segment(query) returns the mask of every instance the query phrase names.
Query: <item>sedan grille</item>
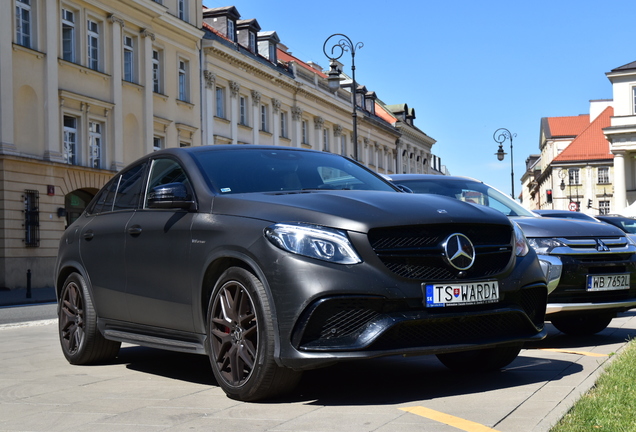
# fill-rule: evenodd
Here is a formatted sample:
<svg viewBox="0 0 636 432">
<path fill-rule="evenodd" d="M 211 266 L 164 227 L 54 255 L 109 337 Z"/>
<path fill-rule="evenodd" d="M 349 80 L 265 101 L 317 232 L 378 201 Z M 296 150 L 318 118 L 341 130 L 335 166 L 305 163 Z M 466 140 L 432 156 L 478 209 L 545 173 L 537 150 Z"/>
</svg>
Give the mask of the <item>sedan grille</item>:
<svg viewBox="0 0 636 432">
<path fill-rule="evenodd" d="M 475 225 L 440 224 L 436 225 L 398 227 L 373 229 L 369 233 L 369 239 L 372 247 L 379 258 L 390 271 L 404 278 L 430 281 L 437 280 L 450 280 L 458 278 L 458 270 L 450 266 L 445 258 L 443 244 L 452 233 L 460 233 L 468 237 L 475 247 L 476 258 L 473 266 L 465 271 L 464 277 L 473 278 L 491 277 L 505 271 L 513 256 L 512 233 L 509 226 L 481 224 Z"/>
</svg>

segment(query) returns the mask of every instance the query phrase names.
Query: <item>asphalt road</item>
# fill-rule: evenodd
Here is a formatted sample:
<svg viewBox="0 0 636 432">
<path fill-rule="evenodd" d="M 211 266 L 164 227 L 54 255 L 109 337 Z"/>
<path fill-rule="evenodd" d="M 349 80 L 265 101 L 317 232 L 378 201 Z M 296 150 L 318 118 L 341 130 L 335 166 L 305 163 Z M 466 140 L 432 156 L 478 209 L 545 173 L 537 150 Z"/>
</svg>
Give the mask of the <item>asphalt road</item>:
<svg viewBox="0 0 636 432">
<path fill-rule="evenodd" d="M 48 303 L 46 304 L 42 304 L 18 306 L 12 306 L 0 307 L 0 325 L 6 324 L 55 319 L 56 317 L 56 303 Z"/>
<path fill-rule="evenodd" d="M 402 432 L 498 431 L 502 432 L 547 431 L 567 410 L 581 394 L 589 389 L 614 353 L 619 353 L 628 339 L 636 334 L 636 312 L 629 312 L 614 320 L 609 328 L 595 336 L 583 338 L 566 337 L 549 325 L 550 335 L 547 339 L 523 350 L 519 358 L 501 372 L 476 375 L 454 373 L 448 370 L 433 356 L 403 358 L 397 357 L 351 362 L 305 373 L 296 391 L 281 399 L 260 403 L 243 403 L 228 399 L 215 383 L 206 357 L 123 345 L 116 363 L 87 367 L 68 365 L 60 350 L 54 319 L 0 325 L 0 431 L 57 431 L 77 430 L 106 431 L 179 431 L 183 430 L 297 432 L 347 431 Z M 37 313 L 50 314 L 49 305 L 43 305 Z M 1 308 L 0 317 L 7 315 L 8 308 Z"/>
</svg>

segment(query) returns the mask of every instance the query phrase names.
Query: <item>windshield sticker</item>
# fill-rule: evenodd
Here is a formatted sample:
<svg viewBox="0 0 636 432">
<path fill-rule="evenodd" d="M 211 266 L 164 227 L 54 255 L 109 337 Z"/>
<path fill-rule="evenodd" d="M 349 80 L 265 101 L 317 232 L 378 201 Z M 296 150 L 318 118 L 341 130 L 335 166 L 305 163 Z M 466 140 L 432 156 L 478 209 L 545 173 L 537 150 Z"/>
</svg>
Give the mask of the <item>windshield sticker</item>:
<svg viewBox="0 0 636 432">
<path fill-rule="evenodd" d="M 231 188 L 221 188 L 221 192 L 224 193 L 231 192 Z"/>
</svg>

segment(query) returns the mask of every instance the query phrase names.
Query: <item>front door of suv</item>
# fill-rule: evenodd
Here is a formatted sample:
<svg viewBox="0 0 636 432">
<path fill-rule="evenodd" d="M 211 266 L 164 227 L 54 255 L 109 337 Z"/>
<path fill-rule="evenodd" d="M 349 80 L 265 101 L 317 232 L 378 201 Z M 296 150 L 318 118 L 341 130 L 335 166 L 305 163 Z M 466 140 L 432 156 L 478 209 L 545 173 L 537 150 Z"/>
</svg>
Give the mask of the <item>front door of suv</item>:
<svg viewBox="0 0 636 432">
<path fill-rule="evenodd" d="M 177 330 L 192 331 L 193 327 L 192 310 L 192 276 L 188 267 L 191 242 L 191 225 L 195 213 L 180 209 L 154 209 L 147 206 L 148 192 L 154 187 L 170 183 L 182 183 L 191 191 L 190 185 L 184 170 L 175 160 L 168 158 L 160 158 L 152 161 L 149 178 L 143 205 L 132 217 L 126 226 L 126 282 L 128 298 L 127 307 L 131 320 L 135 323 Z"/>
</svg>

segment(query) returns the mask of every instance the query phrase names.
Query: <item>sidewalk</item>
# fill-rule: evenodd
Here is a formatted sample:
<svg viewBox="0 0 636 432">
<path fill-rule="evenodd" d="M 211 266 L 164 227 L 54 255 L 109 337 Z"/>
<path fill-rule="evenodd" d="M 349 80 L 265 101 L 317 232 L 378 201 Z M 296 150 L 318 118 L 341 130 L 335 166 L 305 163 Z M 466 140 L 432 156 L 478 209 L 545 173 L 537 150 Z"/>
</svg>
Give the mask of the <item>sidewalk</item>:
<svg viewBox="0 0 636 432">
<path fill-rule="evenodd" d="M 0 307 L 42 303 L 55 302 L 56 300 L 54 287 L 46 287 L 44 288 L 37 288 L 31 289 L 30 295 L 29 297 L 26 289 L 15 289 L 11 290 L 7 289 L 0 289 Z"/>
</svg>

